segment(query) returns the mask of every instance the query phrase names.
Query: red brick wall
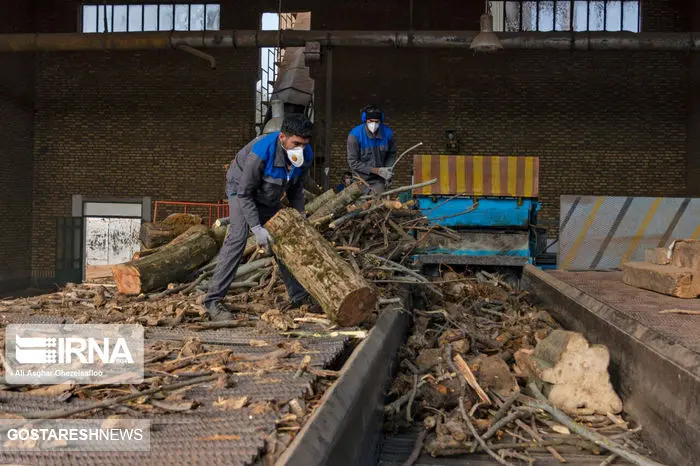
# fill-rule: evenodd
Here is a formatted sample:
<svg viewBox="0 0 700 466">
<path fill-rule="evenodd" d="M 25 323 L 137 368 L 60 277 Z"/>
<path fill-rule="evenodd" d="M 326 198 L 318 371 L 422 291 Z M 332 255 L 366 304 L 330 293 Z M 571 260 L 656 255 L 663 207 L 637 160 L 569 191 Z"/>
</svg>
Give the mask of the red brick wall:
<svg viewBox="0 0 700 466">
<path fill-rule="evenodd" d="M 444 150 L 444 130 L 457 130 L 463 154 L 537 155 L 542 158 L 541 188 L 545 219 L 556 220 L 560 194 L 684 195 L 687 191 L 685 179 L 688 69 L 684 53 L 588 53 L 508 51 L 494 56 L 476 56 L 468 50 L 335 49 L 334 53 L 332 182 L 345 170 L 345 141 L 348 130 L 358 122 L 360 109 L 368 100 L 383 105 L 402 149 L 423 140 L 424 150 L 435 153 Z M 32 266 L 37 277 L 54 273 L 54 217 L 70 215 L 70 195 L 212 200 L 223 196 L 222 166 L 252 134 L 257 52 L 246 50 L 217 50 L 218 68 L 212 72 L 205 62 L 180 52 L 42 54 L 37 60 L 37 95 Z M 365 0 L 325 1 L 285 1 L 285 10 L 312 10 L 312 29 L 406 29 L 409 25 L 408 1 L 369 2 Z M 415 2 L 414 29 L 477 29 L 482 2 L 436 0 Z M 644 3 L 644 31 L 681 30 L 686 27 L 678 0 L 650 0 Z M 261 11 L 275 11 L 277 1 L 251 2 L 228 0 L 222 8 L 222 28 L 257 28 Z M 75 31 L 79 1 L 45 1 L 38 29 L 48 32 Z M 316 82 L 317 147 L 323 147 L 324 99 L 323 64 L 314 67 Z M 397 182 L 408 182 L 409 158 L 402 162 Z"/>
<path fill-rule="evenodd" d="M 613 52 L 507 51 L 492 55 L 477 55 L 467 50 L 360 49 L 334 49 L 333 56 L 333 109 L 332 186 L 346 168 L 345 145 L 348 131 L 359 122 L 360 109 L 368 102 L 380 104 L 387 114 L 387 123 L 395 130 L 400 152 L 422 140 L 424 154 L 445 152 L 445 130 L 457 130 L 461 153 L 487 155 L 532 155 L 541 157 L 541 199 L 544 205 L 540 218 L 554 225 L 552 233 L 556 234 L 560 194 L 667 196 L 686 195 L 690 189 L 686 184 L 686 131 L 688 84 L 687 53 Z M 683 30 L 680 2 L 673 0 L 650 0 L 643 5 L 642 28 L 646 31 Z M 474 21 L 464 17 L 446 1 L 430 2 L 430 9 L 414 12 L 414 22 L 432 29 L 458 28 L 461 23 L 474 30 L 480 10 L 474 12 Z M 399 165 L 396 186 L 410 182 L 411 159 L 408 155 Z M 319 17 L 311 16 L 332 30 L 346 25 L 345 16 Z M 382 18 L 383 29 L 399 28 L 407 17 Z M 319 119 L 324 119 L 324 86 L 317 84 Z M 324 77 L 324 64 L 313 69 L 317 83 Z"/>
<path fill-rule="evenodd" d="M 71 196 L 77 194 L 92 198 L 123 198 L 149 196 L 155 199 L 211 202 L 224 197 L 224 166 L 238 150 L 254 136 L 254 111 L 258 56 L 257 49 L 209 51 L 217 58 L 217 67 L 213 71 L 207 62 L 181 51 L 59 53 L 41 54 L 37 57 L 37 109 L 35 121 L 35 162 L 32 273 L 38 281 L 53 276 L 55 268 L 55 217 L 71 216 Z M 58 4 L 41 24 L 41 30 L 55 32 L 75 31 L 78 1 L 65 1 Z M 222 10 L 222 27 L 255 29 L 259 20 L 258 13 L 229 2 Z"/>
<path fill-rule="evenodd" d="M 0 232 L 0 292 L 25 286 L 29 283 L 31 252 L 32 169 L 33 97 L 33 56 L 29 54 L 16 55 L 8 54 L 0 54 L 0 192 Z M 9 0 L 1 0 L 0 5 L 0 33 L 26 32 L 33 29 L 29 2 L 13 2 Z"/>
</svg>

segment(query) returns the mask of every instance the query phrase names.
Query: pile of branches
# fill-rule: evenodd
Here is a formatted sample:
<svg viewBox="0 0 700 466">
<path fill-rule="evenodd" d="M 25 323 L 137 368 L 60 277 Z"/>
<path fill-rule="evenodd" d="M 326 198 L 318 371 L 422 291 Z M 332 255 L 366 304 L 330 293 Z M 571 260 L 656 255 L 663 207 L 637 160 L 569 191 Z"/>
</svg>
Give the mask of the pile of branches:
<svg viewBox="0 0 700 466">
<path fill-rule="evenodd" d="M 385 406 L 384 429 L 391 433 L 419 428 L 420 434 L 408 464 L 415 462 L 423 450 L 434 456 L 451 456 L 486 453 L 501 465 L 515 462 L 534 463 L 536 455 L 549 454 L 564 463 L 567 454 L 600 454 L 607 451 L 609 456 L 601 464 L 611 464 L 617 457 L 641 465 L 659 465 L 643 456 L 639 435 L 641 427 L 632 423 L 626 415 L 599 414 L 583 409 L 568 414 L 554 406 L 542 393 L 541 381 L 527 376 L 517 366 L 513 356 L 519 351 L 531 349 L 559 327 L 547 312 L 534 307 L 526 293 L 519 292 L 499 277 L 482 271 L 472 278 L 450 272 L 432 286 L 440 286 L 445 300 L 434 298 L 427 301 L 423 310 L 414 310 L 414 325 L 410 336 L 400 352 L 400 371 L 393 382 L 388 402 Z"/>
</svg>

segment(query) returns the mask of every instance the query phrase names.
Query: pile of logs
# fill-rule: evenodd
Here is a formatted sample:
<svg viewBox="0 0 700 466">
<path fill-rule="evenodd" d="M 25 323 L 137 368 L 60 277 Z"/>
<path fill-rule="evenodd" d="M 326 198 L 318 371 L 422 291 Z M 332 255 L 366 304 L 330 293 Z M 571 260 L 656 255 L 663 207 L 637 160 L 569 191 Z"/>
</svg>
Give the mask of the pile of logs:
<svg viewBox="0 0 700 466">
<path fill-rule="evenodd" d="M 454 236 L 454 232 L 429 225 L 427 219 L 411 208 L 413 204 L 390 199 L 391 194 L 411 190 L 411 185 L 379 196 L 363 196 L 365 185 L 358 181 L 339 193 L 328 191 L 309 201 L 306 208 L 307 220 L 292 209 L 283 209 L 265 225 L 274 240 L 273 251 L 317 302 L 331 321 L 341 326 L 354 326 L 368 319 L 376 309 L 378 294 L 374 283 L 413 281 L 426 282 L 401 264 L 424 239 L 417 240 L 411 232 L 431 233 Z M 226 235 L 229 219 L 218 219 L 210 229 L 200 224 L 202 219 L 180 214 L 169 218 L 162 224 L 144 224 L 141 237 L 145 248 L 133 261 L 113 266 L 113 276 L 119 292 L 145 300 L 151 300 L 171 295 L 199 293 L 208 290 L 208 281 L 216 268 L 218 251 Z M 258 249 L 252 235 L 230 292 L 235 294 L 256 288 L 270 288 L 279 282 L 275 264 L 268 252 Z"/>
<path fill-rule="evenodd" d="M 669 248 L 653 248 L 645 251 L 645 261 L 634 261 L 623 264 L 623 282 L 634 287 L 645 289 L 680 298 L 697 298 L 700 294 L 700 241 L 689 239 L 675 240 Z"/>
<path fill-rule="evenodd" d="M 533 306 L 526 293 L 520 293 L 498 277 L 482 271 L 470 277 L 448 272 L 441 279 L 431 282 L 445 297 L 428 300 L 423 309 L 415 309 L 412 333 L 400 353 L 400 372 L 393 382 L 390 401 L 385 407 L 385 430 L 392 432 L 421 429 L 413 454 L 406 464 L 413 464 L 423 450 L 434 456 L 487 454 L 500 464 L 533 463 L 537 455 L 548 454 L 563 463 L 569 455 L 608 453 L 605 464 L 610 464 L 617 458 L 636 464 L 659 465 L 646 458 L 638 436 L 641 429 L 622 412 L 622 402 L 611 386 L 608 373 L 609 353 L 603 345 L 590 345 L 581 334 L 561 330 L 548 313 Z"/>
</svg>

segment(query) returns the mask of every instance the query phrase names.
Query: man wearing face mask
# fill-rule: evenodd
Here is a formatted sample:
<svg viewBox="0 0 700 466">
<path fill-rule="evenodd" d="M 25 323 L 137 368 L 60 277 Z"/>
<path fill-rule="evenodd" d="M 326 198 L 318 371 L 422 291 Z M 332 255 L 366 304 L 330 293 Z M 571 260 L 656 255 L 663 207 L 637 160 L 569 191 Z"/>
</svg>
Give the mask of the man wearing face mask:
<svg viewBox="0 0 700 466">
<path fill-rule="evenodd" d="M 396 146 L 392 130 L 384 124 L 384 114 L 376 105 L 368 105 L 362 111 L 361 118 L 363 123 L 350 131 L 347 142 L 347 157 L 350 168 L 369 184 L 372 190 L 378 193 L 383 193 L 393 177 L 393 167 L 396 157 Z"/>
<path fill-rule="evenodd" d="M 312 163 L 312 148 L 308 145 L 312 131 L 312 123 L 302 114 L 292 114 L 285 117 L 280 131 L 261 136 L 253 140 L 240 150 L 228 169 L 226 190 L 230 209 L 230 223 L 229 232 L 219 253 L 219 259 L 211 281 L 204 305 L 212 320 L 232 320 L 236 316 L 224 305 L 222 301 L 234 279 L 245 249 L 250 227 L 259 246 L 268 250 L 273 240 L 263 225 L 281 209 L 281 200 L 285 192 L 292 208 L 304 214 L 304 200 L 303 187 Z M 309 295 L 284 266 L 277 260 L 279 269 L 293 308 L 310 302 Z"/>
</svg>

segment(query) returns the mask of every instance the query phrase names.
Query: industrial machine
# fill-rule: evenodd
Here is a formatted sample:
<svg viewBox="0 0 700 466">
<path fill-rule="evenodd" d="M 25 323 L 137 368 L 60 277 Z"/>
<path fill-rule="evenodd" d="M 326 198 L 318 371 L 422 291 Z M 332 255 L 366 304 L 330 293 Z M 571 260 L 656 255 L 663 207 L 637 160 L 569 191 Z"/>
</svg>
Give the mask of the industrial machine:
<svg viewBox="0 0 700 466">
<path fill-rule="evenodd" d="M 544 230 L 537 228 L 539 173 L 539 159 L 535 157 L 416 155 L 414 159 L 414 184 L 421 184 L 437 178 L 437 182 L 413 190 L 418 209 L 431 221 L 454 231 L 448 236 L 432 235 L 417 250 L 416 260 L 418 265 L 424 266 L 434 264 L 493 266 L 521 266 L 534 262 L 537 254 L 546 242 Z"/>
</svg>

